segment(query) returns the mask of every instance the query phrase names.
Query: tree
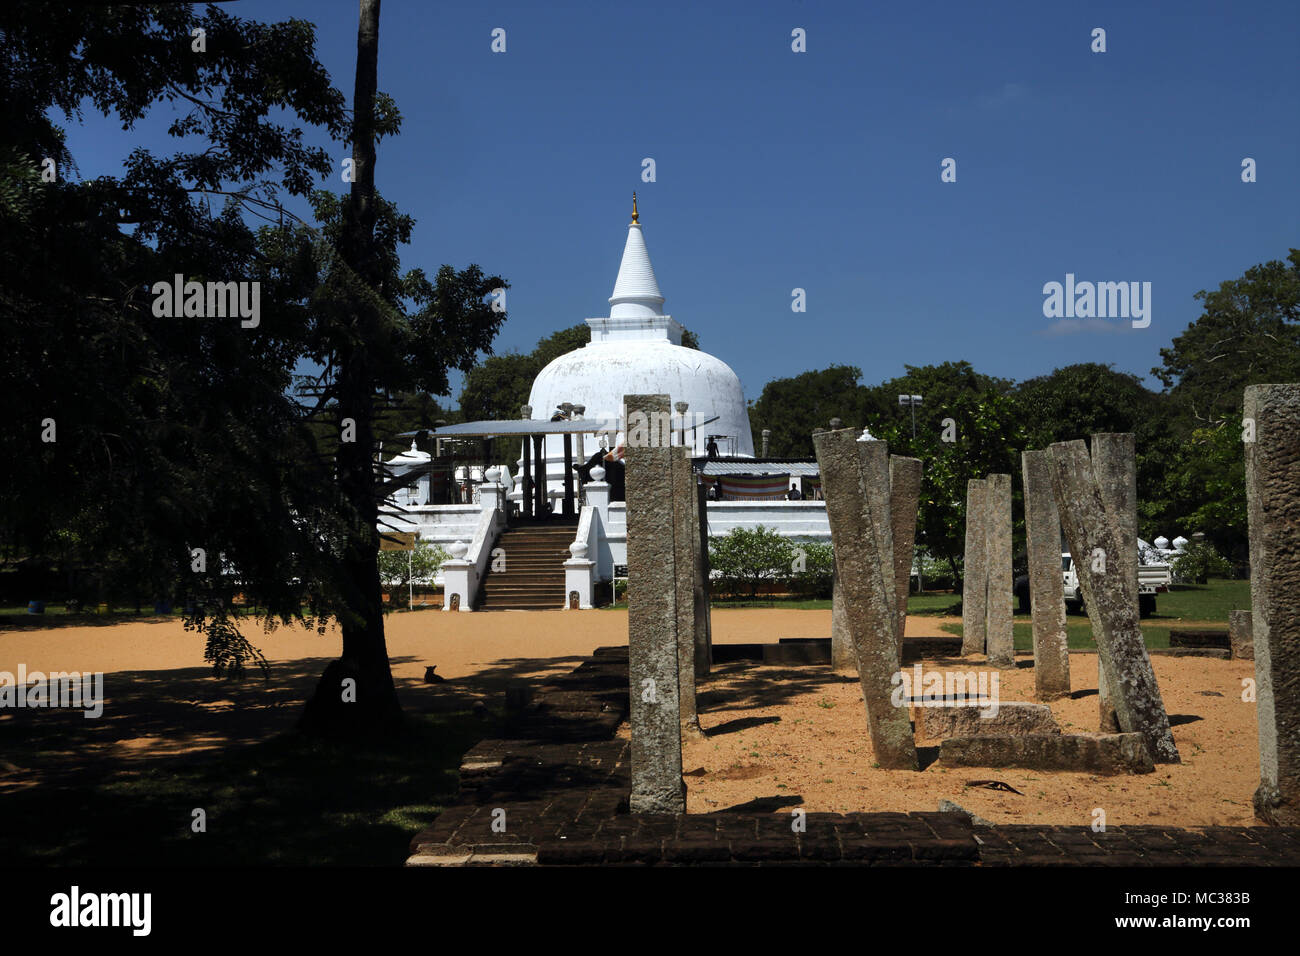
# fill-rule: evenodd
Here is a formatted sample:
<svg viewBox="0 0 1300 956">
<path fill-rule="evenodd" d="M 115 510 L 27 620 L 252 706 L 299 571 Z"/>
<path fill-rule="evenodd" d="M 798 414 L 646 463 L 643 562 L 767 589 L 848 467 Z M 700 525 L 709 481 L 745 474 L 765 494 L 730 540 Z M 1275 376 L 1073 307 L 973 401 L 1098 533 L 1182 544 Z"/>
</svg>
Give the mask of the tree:
<svg viewBox="0 0 1300 956">
<path fill-rule="evenodd" d="M 1217 290 L 1196 292 L 1195 298 L 1204 302 L 1204 312 L 1167 348 L 1161 349 L 1162 365 L 1151 370 L 1192 419 L 1201 424 L 1214 424 L 1239 414 L 1246 385 L 1300 380 L 1300 250 L 1291 248 L 1286 262 L 1275 260 L 1248 268 L 1242 277 L 1222 282 Z"/>
<path fill-rule="evenodd" d="M 873 389 L 880 407 L 891 396 L 896 404 L 898 394 L 922 394 L 924 403 L 917 410 L 916 435 L 913 439 L 909 408 L 898 408 L 870 425 L 874 437 L 888 441 L 891 453 L 921 458 L 923 468 L 916 540 L 933 555 L 946 561 L 955 579 L 959 577 L 964 545 L 967 481 L 994 473 L 1019 474 L 1019 452 L 1026 447 L 1026 433 L 1010 382 L 977 373 L 967 362 L 920 367 L 905 366 L 908 374 Z"/>
<path fill-rule="evenodd" d="M 319 228 L 299 222 L 279 205 L 276 189 L 303 195 L 335 166 L 327 151 L 303 145 L 303 132 L 271 121 L 283 109 L 341 139 L 350 135 L 343 100 L 315 58 L 309 23 L 249 24 L 210 6 L 201 17 L 184 7 L 7 6 L 2 10 L 4 104 L 23 140 L 0 143 L 0 159 L 25 171 L 14 189 L 0 192 L 5 328 L 17 350 L 0 359 L 0 394 L 24 421 L 58 420 L 59 442 L 42 444 L 34 427 L 0 434 L 16 467 L 1 479 L 6 545 L 27 556 L 59 551 L 72 539 L 88 561 L 123 563 L 150 590 L 181 588 L 187 595 L 187 624 L 206 634 L 209 658 L 220 672 L 237 673 L 259 653 L 240 634 L 230 596 L 240 590 L 266 623 L 340 621 L 344 653 L 324 676 L 304 724 L 315 730 L 387 729 L 400 718 L 384 643 L 378 570 L 376 443 L 378 410 L 390 397 L 406 393 L 447 394 L 449 368 L 468 369 L 504 321 L 485 299 L 505 282 L 477 268 L 401 271 L 397 247 L 409 240 L 413 222 L 380 196 L 374 185 L 375 142 L 401 127 L 395 104 L 376 89 L 378 2 L 361 4 L 356 91 L 350 134 L 355 180 L 346 201 L 320 190 L 310 194 Z M 121 180 L 40 183 L 40 159 L 61 142 L 45 117 L 53 107 L 72 111 L 88 95 L 100 110 L 134 123 L 157 101 L 176 97 L 193 107 L 171 130 L 187 147 L 170 158 L 136 150 Z M 262 314 L 255 326 L 200 317 L 155 315 L 149 297 L 152 281 L 180 272 L 192 280 L 259 282 Z M 206 31 L 206 55 L 191 55 L 191 29 Z M 339 703 L 346 678 L 355 678 L 355 707 Z M 304 360 L 320 370 L 294 382 Z M 271 223 L 254 231 L 245 219 L 259 215 Z M 332 445 L 321 440 L 321 422 L 330 422 Z"/>
<path fill-rule="evenodd" d="M 1136 375 L 1114 371 L 1110 366 L 1096 363 L 1082 363 L 1057 369 L 1050 374 L 1027 380 L 1016 387 L 1015 394 L 1024 419 L 1031 447 L 1042 449 L 1055 442 L 1088 437 L 1094 433 L 1131 432 L 1143 436 L 1158 432 L 1163 422 L 1161 397 L 1144 387 Z"/>
<path fill-rule="evenodd" d="M 769 454 L 774 457 L 813 458 L 812 432 L 816 428 L 827 428 L 831 418 L 840 418 L 846 427 L 861 427 L 868 393 L 859 384 L 861 369 L 851 366 L 833 365 L 825 369 L 808 371 L 792 377 L 772 380 L 765 385 L 758 399 L 749 404 L 750 429 L 756 437 L 765 428 L 770 429 Z"/>
<path fill-rule="evenodd" d="M 444 265 L 433 284 L 418 269 L 399 278 L 396 245 L 409 240 L 411 221 L 378 199 L 375 188 L 376 139 L 385 131 L 378 124 L 377 76 L 380 0 L 361 0 L 352 129 L 353 177 L 348 200 L 336 207 L 332 196 L 316 193 L 316 211 L 339 252 L 331 259 L 323 287 L 330 295 L 316 297 L 331 343 L 325 393 L 332 391 L 341 430 L 354 425 L 353 440 L 341 440 L 333 457 L 339 490 L 347 519 L 338 562 L 334 608 L 342 633 L 342 656 L 327 667 L 301 719 L 304 729 L 327 733 L 388 730 L 400 720 L 401 711 L 392 679 L 386 646 L 379 569 L 378 494 L 374 463 L 375 394 L 381 389 L 414 385 L 436 392 L 445 390 L 448 365 L 468 368 L 477 354 L 489 346 L 504 317 L 484 301 L 496 289 L 507 285 L 498 277 L 486 278 L 476 266 L 459 273 Z M 402 300 L 413 300 L 418 310 L 408 316 Z M 460 334 L 453 339 L 444 335 L 455 322 Z M 383 111 L 391 117 L 396 111 L 387 101 Z"/>
</svg>

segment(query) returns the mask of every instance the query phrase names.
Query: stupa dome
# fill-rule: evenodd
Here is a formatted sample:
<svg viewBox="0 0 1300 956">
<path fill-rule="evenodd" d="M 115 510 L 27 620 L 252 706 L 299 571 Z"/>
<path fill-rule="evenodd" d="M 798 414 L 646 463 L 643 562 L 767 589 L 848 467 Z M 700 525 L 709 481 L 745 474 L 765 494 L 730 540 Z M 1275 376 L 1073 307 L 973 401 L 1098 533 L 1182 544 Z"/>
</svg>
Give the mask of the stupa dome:
<svg viewBox="0 0 1300 956">
<path fill-rule="evenodd" d="M 710 436 L 716 436 L 719 453 L 753 457 L 753 443 L 742 385 L 737 375 L 725 362 L 707 353 L 681 346 L 683 327 L 663 311 L 664 300 L 653 269 L 635 206 L 607 317 L 586 319 L 592 330 L 592 342 L 553 360 L 535 377 L 529 400 L 535 419 L 549 419 L 563 403 L 585 406 L 583 417 L 592 420 L 621 418 L 625 394 L 667 394 L 673 407 L 686 401 L 686 439 L 696 455 L 704 455 Z M 678 414 L 673 410 L 674 435 L 678 434 Z"/>
</svg>

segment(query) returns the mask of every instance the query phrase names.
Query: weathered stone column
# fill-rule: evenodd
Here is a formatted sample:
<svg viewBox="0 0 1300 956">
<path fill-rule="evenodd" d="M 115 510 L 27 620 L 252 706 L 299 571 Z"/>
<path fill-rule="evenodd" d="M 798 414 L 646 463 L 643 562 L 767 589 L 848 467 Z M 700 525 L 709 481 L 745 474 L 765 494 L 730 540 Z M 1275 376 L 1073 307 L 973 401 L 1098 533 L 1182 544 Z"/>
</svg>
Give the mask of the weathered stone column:
<svg viewBox="0 0 1300 956">
<path fill-rule="evenodd" d="M 897 605 L 897 636 L 900 660 L 907 610 L 907 602 L 910 586 L 910 574 L 914 556 L 914 548 L 922 472 L 921 459 L 889 455 L 890 502 L 895 583 L 895 597 Z"/>
<path fill-rule="evenodd" d="M 1107 513 L 1085 443 L 1079 440 L 1053 444 L 1049 450 L 1052 467 L 1053 491 L 1087 605 L 1092 628 L 1121 729 L 1142 734 L 1155 763 L 1179 763 L 1178 752 L 1140 628 L 1136 606 L 1128 600 L 1128 590 L 1113 568 L 1113 557 L 1129 546 Z"/>
<path fill-rule="evenodd" d="M 968 483 L 963 569 L 963 630 L 962 655 L 985 653 L 988 578 L 987 573 L 987 482 L 982 479 L 970 479 Z"/>
<path fill-rule="evenodd" d="M 1254 644 L 1261 781 L 1253 799 L 1257 817 L 1276 825 L 1300 825 L 1300 384 L 1250 386 L 1245 390 L 1244 419 L 1245 452 L 1250 551 L 1253 640 Z"/>
<path fill-rule="evenodd" d="M 1254 654 L 1252 612 L 1248 610 L 1229 610 L 1229 634 L 1232 659 L 1254 660 Z"/>
<path fill-rule="evenodd" d="M 682 732 L 689 736 L 703 736 L 698 719 L 695 688 L 697 627 L 695 591 L 699 538 L 695 512 L 695 476 L 688 447 L 677 446 L 672 448 L 672 508 L 674 516 L 674 548 L 677 630 L 677 655 L 679 678 L 680 716 Z"/>
<path fill-rule="evenodd" d="M 832 611 L 832 665 L 834 669 L 857 669 L 857 659 L 852 637 L 849 631 L 837 561 L 833 576 Z"/>
<path fill-rule="evenodd" d="M 669 442 L 655 422 L 670 413 L 668 395 L 627 395 L 625 401 L 627 419 L 626 468 L 630 709 L 632 789 L 629 808 L 636 813 L 677 814 L 685 813 L 685 788 L 682 776 L 681 731 L 677 630 L 677 593 L 672 451 Z"/>
<path fill-rule="evenodd" d="M 998 668 L 1011 668 L 1015 666 L 1012 608 L 1013 590 L 1012 557 L 1012 515 L 1011 476 L 1007 474 L 990 474 L 987 480 L 987 517 L 986 521 L 987 543 L 986 571 L 988 586 L 986 601 L 986 643 L 989 665 Z"/>
<path fill-rule="evenodd" d="M 695 567 L 694 601 L 696 606 L 695 627 L 695 678 L 705 677 L 710 671 L 713 661 L 711 635 L 711 568 L 709 560 L 707 510 L 707 488 L 698 480 L 695 484 L 695 513 L 699 536 Z"/>
<path fill-rule="evenodd" d="M 1139 617 L 1137 534 L 1137 505 L 1135 437 L 1132 433 L 1099 433 L 1092 436 L 1091 455 L 1095 474 L 1107 513 L 1115 523 L 1126 546 L 1113 559 L 1113 571 L 1119 574 L 1127 597 Z M 1099 656 L 1098 667 L 1099 707 L 1099 728 L 1102 733 L 1119 732 L 1119 726 L 1109 686 Z"/>
<path fill-rule="evenodd" d="M 1036 695 L 1041 702 L 1069 696 L 1071 691 L 1065 605 L 1064 601 L 1060 541 L 1060 519 L 1051 485 L 1051 468 L 1046 451 L 1033 450 L 1022 453 L 1022 471 L 1024 486 L 1024 501 L 1033 637 Z"/>
<path fill-rule="evenodd" d="M 852 636 L 875 759 L 883 769 L 919 769 L 908 707 L 893 707 L 894 676 L 899 672 L 889 498 L 889 470 L 887 446 L 882 442 L 859 442 L 853 429 L 819 433 L 813 437 L 821 474 L 849 632 Z"/>
</svg>

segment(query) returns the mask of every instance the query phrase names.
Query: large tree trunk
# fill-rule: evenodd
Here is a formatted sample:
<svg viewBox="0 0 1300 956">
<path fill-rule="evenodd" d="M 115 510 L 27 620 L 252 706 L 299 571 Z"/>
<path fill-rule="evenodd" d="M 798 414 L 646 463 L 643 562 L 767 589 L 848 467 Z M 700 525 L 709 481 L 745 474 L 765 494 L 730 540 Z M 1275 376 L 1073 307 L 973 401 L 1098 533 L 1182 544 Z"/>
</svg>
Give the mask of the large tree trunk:
<svg viewBox="0 0 1300 956">
<path fill-rule="evenodd" d="M 379 545 L 373 427 L 375 380 L 367 347 L 381 318 L 371 304 L 356 297 L 352 346 L 338 357 L 339 418 L 353 420 L 356 440 L 339 444 L 336 459 L 339 486 L 354 515 L 340 567 L 338 616 L 342 633 L 342 657 L 327 667 L 300 723 L 308 731 L 325 734 L 383 732 L 401 724 L 402 713 L 393 681 L 385 642 L 381 585 L 377 561 Z M 339 254 L 345 266 L 373 289 L 379 282 L 373 243 L 375 179 L 374 103 L 377 86 L 377 58 L 380 0 L 361 0 L 352 134 L 354 173 Z"/>
</svg>

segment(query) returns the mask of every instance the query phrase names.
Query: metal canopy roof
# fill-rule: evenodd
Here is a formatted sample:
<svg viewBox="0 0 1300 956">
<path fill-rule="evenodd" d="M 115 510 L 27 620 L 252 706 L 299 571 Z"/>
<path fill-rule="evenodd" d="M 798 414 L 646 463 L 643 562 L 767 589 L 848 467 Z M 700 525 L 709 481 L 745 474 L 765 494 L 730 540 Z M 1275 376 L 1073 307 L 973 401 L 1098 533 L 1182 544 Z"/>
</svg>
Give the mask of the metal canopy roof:
<svg viewBox="0 0 1300 956">
<path fill-rule="evenodd" d="M 699 471 L 705 475 L 778 474 L 787 474 L 793 476 L 815 476 L 819 474 L 819 467 L 816 462 L 800 461 L 776 461 L 759 459 L 731 460 L 705 459 Z"/>
<path fill-rule="evenodd" d="M 399 433 L 403 436 L 412 436 L 424 433 L 443 438 L 462 438 L 564 434 L 616 433 L 621 430 L 621 423 L 616 419 L 607 420 L 595 419 L 551 421 L 541 420 L 517 419 L 518 420 L 476 421 L 449 425 L 428 429 Z"/>
</svg>

